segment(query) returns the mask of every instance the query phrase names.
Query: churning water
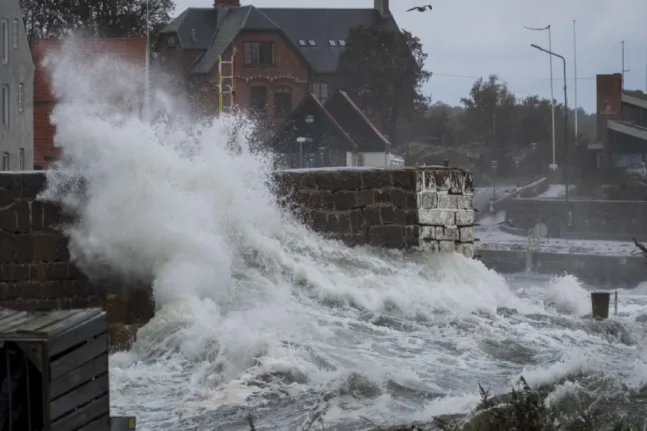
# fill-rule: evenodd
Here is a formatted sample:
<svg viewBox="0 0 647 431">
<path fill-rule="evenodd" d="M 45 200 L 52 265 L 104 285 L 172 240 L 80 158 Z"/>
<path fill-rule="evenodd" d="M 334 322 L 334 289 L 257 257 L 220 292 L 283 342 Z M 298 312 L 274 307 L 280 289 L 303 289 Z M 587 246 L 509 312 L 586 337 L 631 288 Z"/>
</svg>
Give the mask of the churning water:
<svg viewBox="0 0 647 431">
<path fill-rule="evenodd" d="M 156 317 L 140 331 L 133 350 L 111 356 L 112 414 L 136 415 L 141 430 L 245 429 L 245 417 L 251 412 L 259 429 L 303 429 L 319 417 L 328 429 L 366 429 L 372 426 L 429 419 L 440 414 L 467 412 L 478 402 L 478 383 L 503 392 L 522 374 L 531 384 L 554 383 L 570 375 L 570 381 L 556 385 L 552 399 L 577 391 L 596 391 L 621 403 L 624 394 L 642 390 L 647 373 L 644 357 L 645 336 L 642 318 L 647 312 L 646 291 L 620 292 L 620 316 L 602 324 L 580 318 L 589 311 L 589 293 L 570 275 L 550 280 L 525 276 L 507 280 L 478 262 L 455 255 L 434 255 L 347 247 L 311 233 L 275 203 L 267 184 L 271 156 L 252 149 L 248 137 L 254 126 L 243 118 L 225 117 L 206 122 L 193 121 L 173 99 L 161 92 L 154 94 L 155 120 L 150 124 L 123 110 L 123 103 L 137 94 L 142 74 L 108 59 L 91 64 L 80 60 L 71 45 L 49 61 L 54 89 L 60 100 L 51 116 L 65 157 L 49 172 L 50 184 L 45 196 L 79 212 L 81 218 L 69 231 L 73 252 L 81 262 L 101 262 L 126 276 L 153 280 L 158 309 Z M 86 177 L 83 200 L 66 179 L 71 175 Z"/>
</svg>

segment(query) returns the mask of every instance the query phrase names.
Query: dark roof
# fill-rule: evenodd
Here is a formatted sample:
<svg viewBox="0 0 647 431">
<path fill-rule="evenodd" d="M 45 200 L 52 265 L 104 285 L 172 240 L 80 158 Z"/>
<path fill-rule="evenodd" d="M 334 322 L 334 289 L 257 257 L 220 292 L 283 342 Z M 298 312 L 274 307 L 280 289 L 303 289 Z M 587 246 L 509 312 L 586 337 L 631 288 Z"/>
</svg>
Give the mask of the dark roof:
<svg viewBox="0 0 647 431">
<path fill-rule="evenodd" d="M 207 73 L 216 63 L 217 57 L 223 53 L 240 31 L 281 31 L 294 48 L 299 51 L 312 70 L 318 73 L 332 73 L 337 70 L 339 58 L 344 49 L 338 41 L 345 41 L 351 29 L 356 26 L 375 27 L 382 26 L 396 30 L 399 30 L 392 16 L 383 19 L 375 9 L 316 9 L 294 8 L 257 8 L 253 6 L 243 6 L 237 7 L 220 6 L 209 8 L 189 8 L 163 29 L 162 33 L 176 32 L 181 46 L 185 49 L 197 49 L 207 51 L 196 61 L 191 73 Z M 299 40 L 306 41 L 306 47 L 299 44 Z M 315 41 L 316 46 L 310 46 L 309 40 Z M 331 46 L 330 40 L 336 41 L 335 46 Z"/>
<path fill-rule="evenodd" d="M 330 127 L 330 131 L 335 135 L 340 138 L 348 151 L 356 151 L 358 147 L 351 137 L 342 127 L 335 118 L 313 94 L 308 93 L 294 110 L 293 110 L 277 132 L 270 138 L 269 143 L 270 147 L 280 151 L 280 147 L 294 140 L 303 133 L 299 129 L 302 122 L 302 118 L 309 114 L 314 115 L 319 118 L 323 118 L 325 123 Z M 320 127 L 321 123 L 317 121 L 317 126 Z"/>
<path fill-rule="evenodd" d="M 337 120 L 343 129 L 348 132 L 351 137 L 357 144 L 359 152 L 381 152 L 391 145 L 389 141 L 364 114 L 346 92 L 339 90 L 323 105 Z"/>
<path fill-rule="evenodd" d="M 287 141 L 293 141 L 296 137 L 306 132 L 298 129 L 304 127 L 301 118 L 308 113 L 317 115 L 322 114 L 335 133 L 343 138 L 349 145 L 348 149 L 352 151 L 367 152 L 383 152 L 390 144 L 388 140 L 362 112 L 347 94 L 340 90 L 335 93 L 323 106 L 314 95 L 308 94 L 304 99 L 293 111 L 280 129 L 269 141 L 270 147 L 280 151 L 280 147 Z"/>
<path fill-rule="evenodd" d="M 638 99 L 644 102 L 647 102 L 647 94 L 643 92 L 640 90 L 623 90 L 623 95 L 630 96 Z"/>
</svg>

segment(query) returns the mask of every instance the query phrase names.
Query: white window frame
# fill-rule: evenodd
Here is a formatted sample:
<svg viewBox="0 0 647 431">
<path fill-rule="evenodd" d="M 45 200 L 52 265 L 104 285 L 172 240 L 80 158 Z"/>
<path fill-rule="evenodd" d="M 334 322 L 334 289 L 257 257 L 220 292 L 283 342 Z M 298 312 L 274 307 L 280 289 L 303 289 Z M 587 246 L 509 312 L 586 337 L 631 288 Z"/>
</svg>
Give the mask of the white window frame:
<svg viewBox="0 0 647 431">
<path fill-rule="evenodd" d="M 9 123 L 10 119 L 9 112 L 10 107 L 9 104 L 9 86 L 5 84 L 6 85 L 2 85 L 1 93 L 0 97 L 1 109 L 1 116 L 2 126 L 9 129 Z"/>
<path fill-rule="evenodd" d="M 10 155 L 8 152 L 4 152 L 2 156 L 2 170 L 5 171 L 9 171 L 10 169 Z"/>
<path fill-rule="evenodd" d="M 20 171 L 24 171 L 25 169 L 25 150 L 24 148 L 20 148 L 19 151 L 19 167 Z"/>
<path fill-rule="evenodd" d="M 0 26 L 0 39 L 2 42 L 1 50 L 2 48 L 2 63 L 7 65 L 9 57 L 9 33 L 8 29 L 9 25 L 7 19 L 2 19 Z"/>
<path fill-rule="evenodd" d="M 325 103 L 330 97 L 330 83 L 323 81 L 319 81 L 321 82 L 316 82 L 312 84 L 311 91 L 317 98 L 321 103 Z"/>
<path fill-rule="evenodd" d="M 13 20 L 13 48 L 16 49 L 19 47 L 19 40 L 20 32 L 19 27 L 20 29 L 19 23 L 21 22 L 17 18 Z"/>
<path fill-rule="evenodd" d="M 20 83 L 18 87 L 18 102 L 17 100 L 18 106 L 18 111 L 21 113 L 25 112 L 24 111 L 24 103 L 25 99 L 24 94 L 24 84 Z"/>
</svg>

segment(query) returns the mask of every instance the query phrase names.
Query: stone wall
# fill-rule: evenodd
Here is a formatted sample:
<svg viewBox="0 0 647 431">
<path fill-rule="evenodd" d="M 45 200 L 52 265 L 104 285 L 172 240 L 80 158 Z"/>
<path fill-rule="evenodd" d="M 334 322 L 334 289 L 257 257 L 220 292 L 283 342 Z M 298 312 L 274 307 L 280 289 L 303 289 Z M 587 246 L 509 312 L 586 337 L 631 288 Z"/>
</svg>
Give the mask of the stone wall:
<svg viewBox="0 0 647 431">
<path fill-rule="evenodd" d="M 506 210 L 506 219 L 513 220 L 515 225 L 525 230 L 534 226 L 541 217 L 546 224 L 551 237 L 563 237 L 591 239 L 629 240 L 634 237 L 639 238 L 647 238 L 647 201 L 571 200 L 568 206 L 563 199 L 530 199 L 518 198 L 506 201 L 500 208 Z M 568 213 L 569 207 L 572 212 L 572 224 L 568 226 Z"/>
<path fill-rule="evenodd" d="M 18 173 L 0 173 L 0 306 L 19 310 L 58 309 L 97 307 L 107 308 L 112 344 L 116 345 L 126 340 L 129 327 L 148 320 L 152 315 L 152 305 L 147 292 L 142 293 L 142 289 L 125 289 L 112 283 L 92 282 L 71 262 L 67 238 L 57 229 L 66 217 L 57 206 L 36 200 L 36 197 L 46 184 L 44 172 L 23 172 Z"/>
<path fill-rule="evenodd" d="M 583 282 L 601 288 L 633 288 L 647 279 L 647 270 L 643 256 L 617 256 L 534 252 L 532 256 L 532 272 L 546 275 L 565 274 L 571 274 Z M 526 271 L 526 252 L 521 250 L 492 250 L 480 249 L 479 258 L 485 266 L 503 274 L 520 273 Z"/>
<path fill-rule="evenodd" d="M 350 245 L 369 245 L 378 247 L 397 248 L 417 247 L 427 250 L 441 252 L 458 252 L 472 258 L 474 254 L 474 237 L 473 182 L 471 174 L 463 170 L 439 167 L 388 169 L 356 168 L 293 170 L 279 171 L 274 174 L 274 181 L 278 195 L 314 230 L 328 237 L 341 240 Z"/>
</svg>

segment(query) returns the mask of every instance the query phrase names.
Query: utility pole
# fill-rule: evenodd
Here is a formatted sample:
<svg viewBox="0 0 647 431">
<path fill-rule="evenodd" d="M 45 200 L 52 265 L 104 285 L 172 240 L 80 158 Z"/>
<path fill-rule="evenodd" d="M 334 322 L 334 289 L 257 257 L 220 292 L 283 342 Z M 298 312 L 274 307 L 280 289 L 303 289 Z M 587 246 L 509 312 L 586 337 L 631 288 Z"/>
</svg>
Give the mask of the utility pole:
<svg viewBox="0 0 647 431">
<path fill-rule="evenodd" d="M 577 21 L 573 20 L 573 38 L 574 60 L 574 110 L 574 119 L 575 147 L 578 148 L 578 115 L 577 88 L 578 84 L 577 69 L 577 61 L 576 28 L 576 22 Z"/>
<path fill-rule="evenodd" d="M 624 91 L 624 78 L 625 72 L 629 72 L 629 68 L 625 69 L 625 40 L 621 41 L 622 49 L 622 88 Z"/>
</svg>

